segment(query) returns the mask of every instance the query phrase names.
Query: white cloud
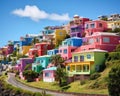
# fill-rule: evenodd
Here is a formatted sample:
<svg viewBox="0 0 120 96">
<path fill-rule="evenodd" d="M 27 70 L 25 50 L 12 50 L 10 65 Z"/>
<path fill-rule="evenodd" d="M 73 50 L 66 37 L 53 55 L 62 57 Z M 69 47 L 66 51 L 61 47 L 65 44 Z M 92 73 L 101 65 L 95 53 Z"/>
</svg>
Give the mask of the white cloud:
<svg viewBox="0 0 120 96">
<path fill-rule="evenodd" d="M 44 11 L 45 10 L 41 10 L 36 6 L 31 6 L 27 5 L 26 4 L 25 9 L 20 9 L 22 8 L 14 10 L 12 13 L 21 17 L 28 17 L 35 21 L 39 21 L 41 19 L 46 19 L 60 21 L 66 21 L 70 20 L 69 14 L 68 13 L 60 15 L 55 13 L 50 14 Z"/>
</svg>

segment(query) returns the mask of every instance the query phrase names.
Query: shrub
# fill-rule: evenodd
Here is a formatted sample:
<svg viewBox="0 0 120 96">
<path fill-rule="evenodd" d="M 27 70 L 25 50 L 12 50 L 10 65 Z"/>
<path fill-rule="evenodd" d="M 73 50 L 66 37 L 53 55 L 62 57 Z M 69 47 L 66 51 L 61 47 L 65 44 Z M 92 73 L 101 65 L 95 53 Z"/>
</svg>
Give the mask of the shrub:
<svg viewBox="0 0 120 96">
<path fill-rule="evenodd" d="M 86 83 L 85 80 L 81 80 L 80 83 L 80 85 L 84 85 Z"/>
<path fill-rule="evenodd" d="M 99 73 L 95 73 L 90 75 L 90 80 L 94 80 L 101 76 L 101 74 Z"/>
<path fill-rule="evenodd" d="M 108 85 L 108 89 L 110 96 L 120 96 L 120 67 L 119 63 L 116 63 L 116 67 L 115 65 L 110 71 L 109 74 L 108 78 L 109 77 Z"/>
<path fill-rule="evenodd" d="M 23 76 L 27 79 L 27 82 L 31 82 L 32 81 L 36 78 L 38 77 L 38 73 L 35 72 L 31 70 L 26 70 L 23 72 Z"/>
</svg>

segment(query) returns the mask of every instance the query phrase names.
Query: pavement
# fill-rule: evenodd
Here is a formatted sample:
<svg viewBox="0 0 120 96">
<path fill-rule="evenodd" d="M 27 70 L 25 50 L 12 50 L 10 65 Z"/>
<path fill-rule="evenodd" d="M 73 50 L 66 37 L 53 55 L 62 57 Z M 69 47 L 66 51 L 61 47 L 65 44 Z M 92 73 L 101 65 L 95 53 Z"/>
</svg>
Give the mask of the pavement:
<svg viewBox="0 0 120 96">
<path fill-rule="evenodd" d="M 16 80 L 15 75 L 14 73 L 8 73 L 8 77 L 7 82 L 12 85 L 16 87 L 22 88 L 22 89 L 34 92 L 41 92 L 44 90 L 36 88 L 25 85 L 22 83 Z M 45 90 L 47 94 L 50 94 L 54 96 L 78 96 L 76 95 L 68 94 L 56 92 L 52 92 L 52 91 Z"/>
</svg>

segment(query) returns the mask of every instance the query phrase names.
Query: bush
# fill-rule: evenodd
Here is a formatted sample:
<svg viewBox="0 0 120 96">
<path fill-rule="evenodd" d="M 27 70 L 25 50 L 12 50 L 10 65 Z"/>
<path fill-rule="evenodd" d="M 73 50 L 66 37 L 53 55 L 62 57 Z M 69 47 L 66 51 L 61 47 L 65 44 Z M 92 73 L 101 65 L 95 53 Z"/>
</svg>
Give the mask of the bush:
<svg viewBox="0 0 120 96">
<path fill-rule="evenodd" d="M 80 85 L 84 85 L 86 83 L 85 80 L 81 80 L 80 83 Z"/>
<path fill-rule="evenodd" d="M 35 72 L 31 70 L 26 70 L 23 72 L 23 76 L 27 79 L 27 82 L 31 82 L 32 81 L 36 78 L 38 77 L 38 73 Z"/>
<path fill-rule="evenodd" d="M 91 75 L 90 76 L 90 80 L 94 80 L 101 76 L 101 74 L 99 73 L 95 73 Z"/>
<path fill-rule="evenodd" d="M 116 67 L 115 65 L 110 71 L 109 74 L 108 78 L 109 77 L 108 85 L 108 89 L 110 96 L 120 96 L 120 67 L 119 63 L 116 63 Z"/>
</svg>

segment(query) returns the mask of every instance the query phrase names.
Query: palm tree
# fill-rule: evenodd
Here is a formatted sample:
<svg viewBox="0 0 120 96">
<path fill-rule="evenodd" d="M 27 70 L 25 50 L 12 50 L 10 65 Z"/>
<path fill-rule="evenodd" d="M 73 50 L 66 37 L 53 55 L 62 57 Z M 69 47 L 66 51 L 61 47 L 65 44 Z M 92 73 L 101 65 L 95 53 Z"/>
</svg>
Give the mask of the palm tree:
<svg viewBox="0 0 120 96">
<path fill-rule="evenodd" d="M 63 81 L 67 82 L 66 81 L 67 74 L 64 69 L 65 68 L 57 68 L 56 73 L 56 78 L 59 82 L 59 86 L 62 86 L 63 85 Z"/>
<path fill-rule="evenodd" d="M 59 55 L 53 55 L 52 54 L 51 59 L 52 64 L 53 64 L 57 67 L 63 68 L 64 67 L 63 62 L 64 64 L 64 59 Z"/>
</svg>

